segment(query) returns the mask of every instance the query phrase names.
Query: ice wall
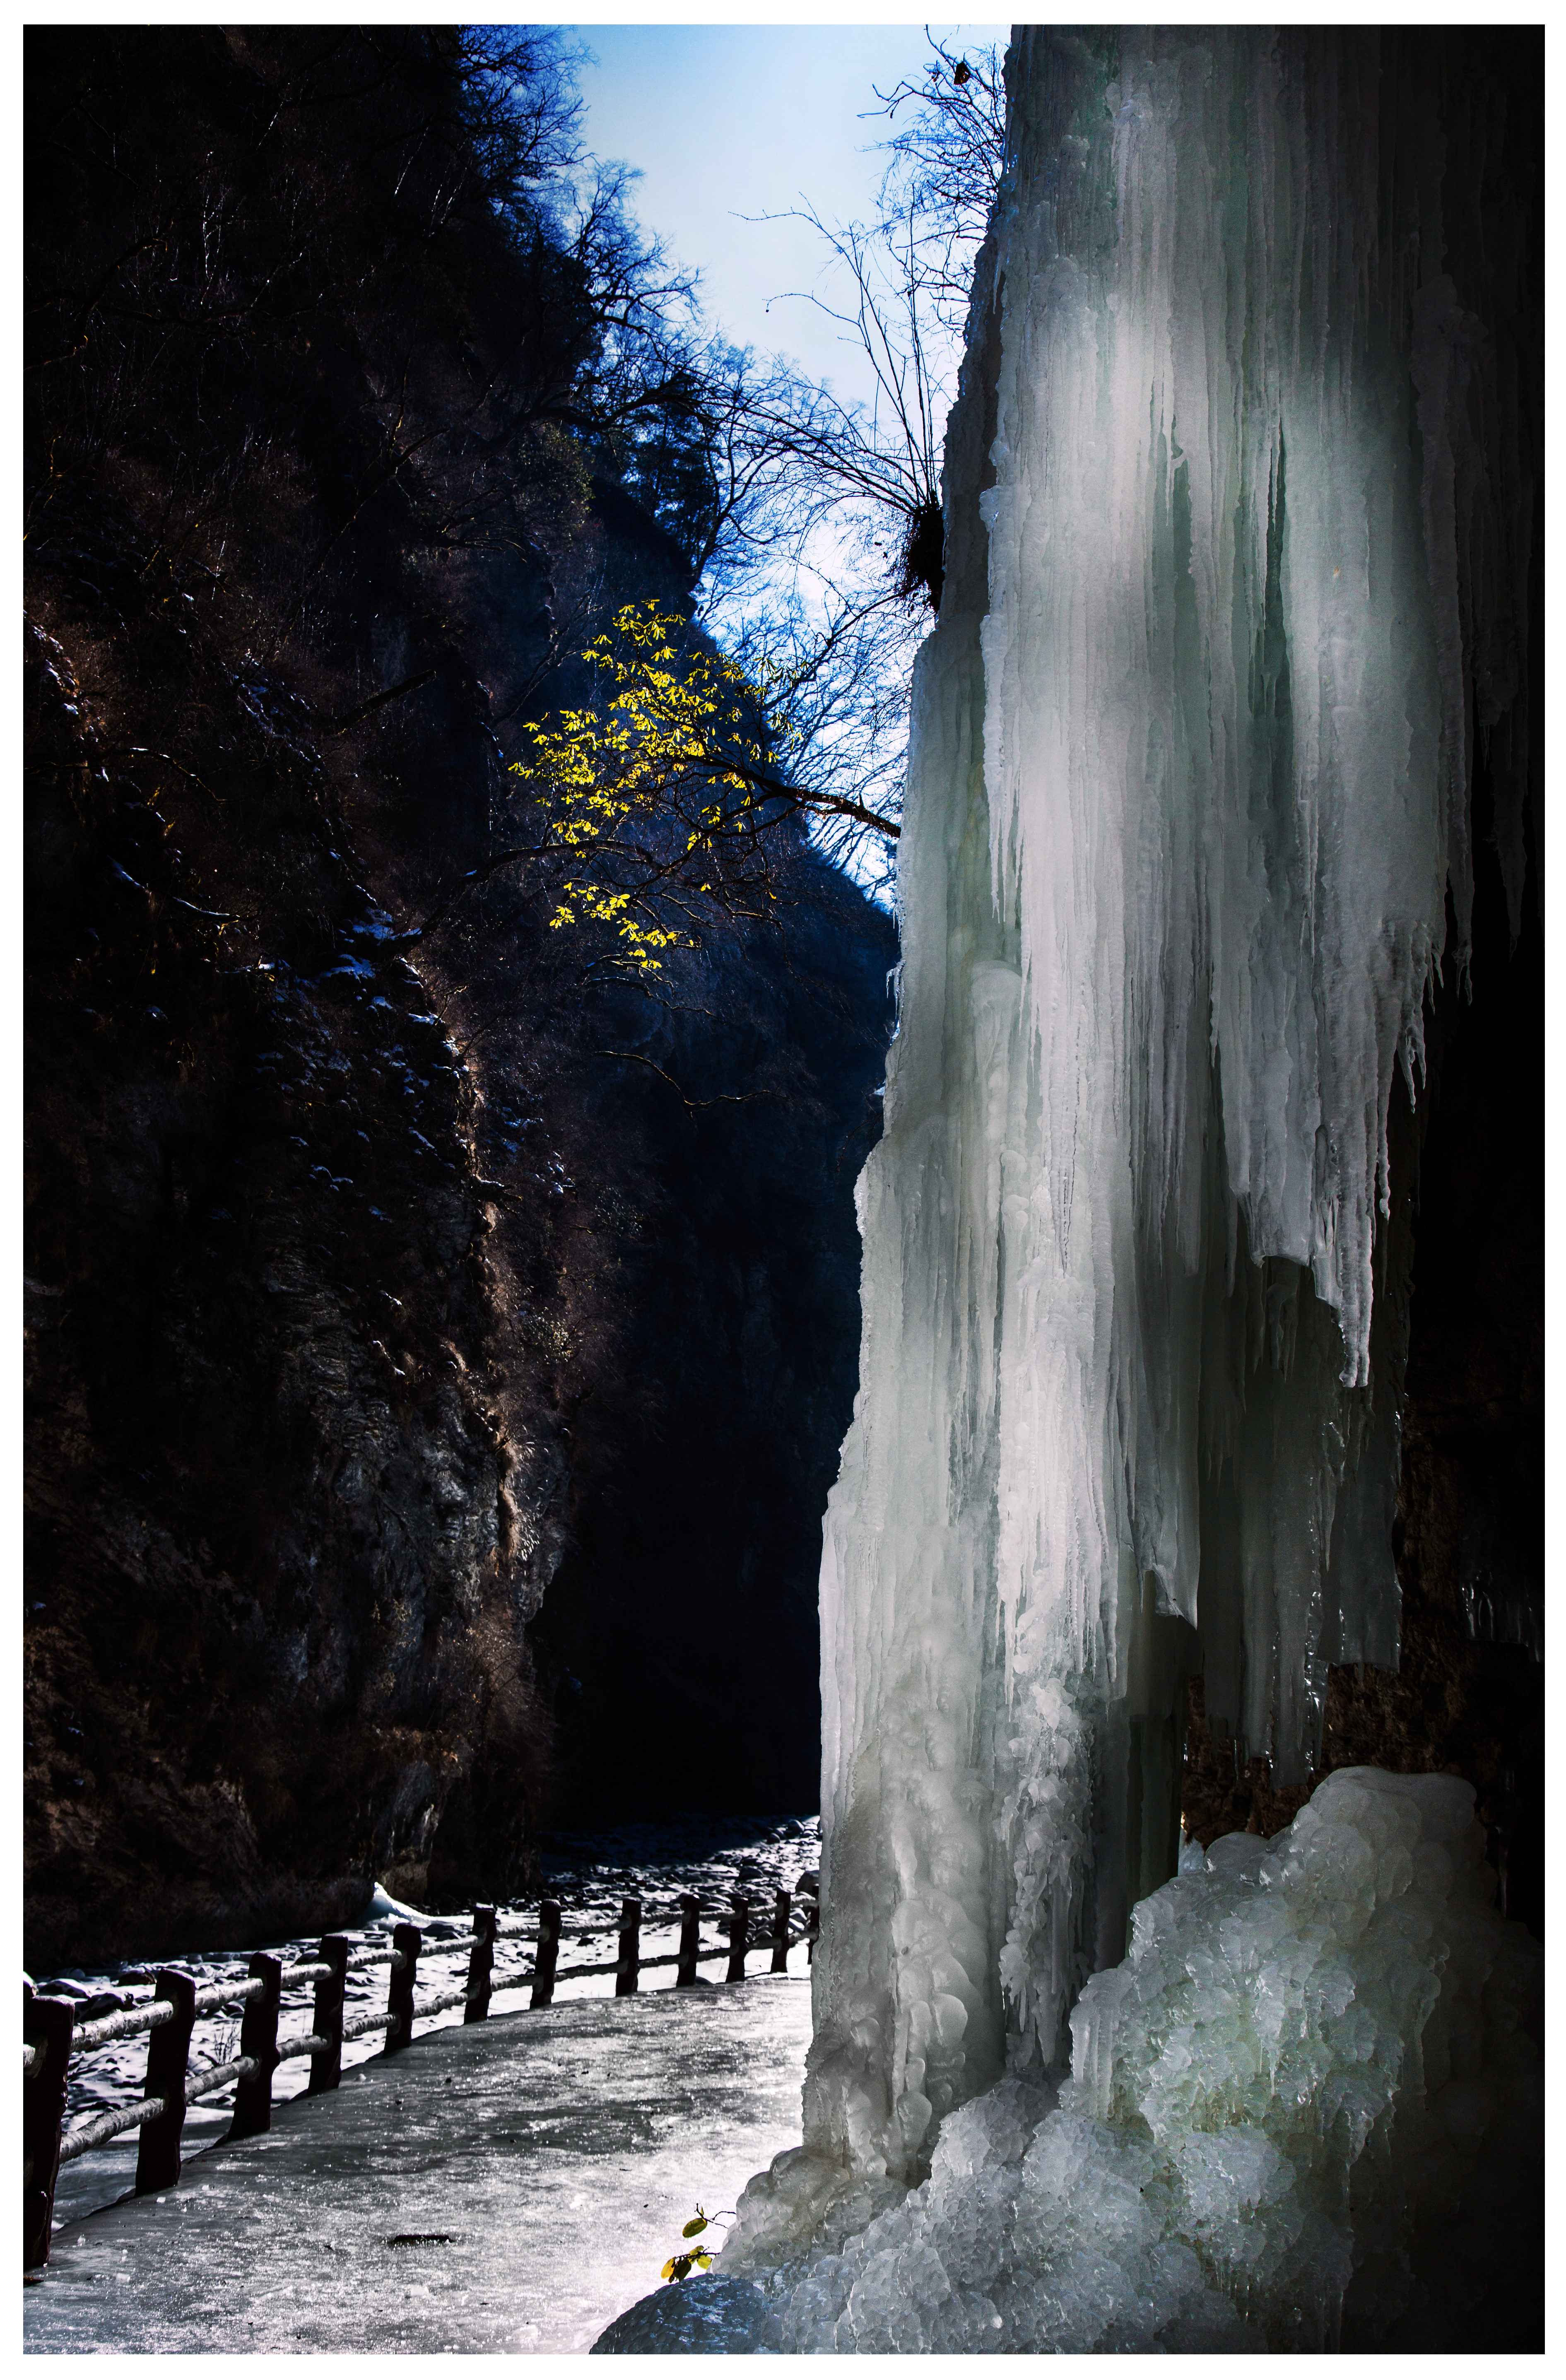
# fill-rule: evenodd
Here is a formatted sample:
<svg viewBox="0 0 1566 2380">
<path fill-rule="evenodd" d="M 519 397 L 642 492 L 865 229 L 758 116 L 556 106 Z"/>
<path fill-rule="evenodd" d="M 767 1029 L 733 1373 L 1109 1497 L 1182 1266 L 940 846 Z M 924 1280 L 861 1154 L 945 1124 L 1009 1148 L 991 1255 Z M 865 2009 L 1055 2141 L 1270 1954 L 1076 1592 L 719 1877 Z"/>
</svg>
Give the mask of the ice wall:
<svg viewBox="0 0 1566 2380">
<path fill-rule="evenodd" d="M 1471 890 L 1469 787 L 1475 734 L 1489 738 L 1503 870 L 1520 899 L 1526 530 L 1533 510 L 1495 328 L 1515 311 L 1525 259 L 1481 193 L 1507 131 L 1494 88 L 1454 70 L 1441 36 L 1243 30 L 1072 36 L 1034 27 L 1013 44 L 1011 164 L 977 281 L 967 363 L 947 451 L 948 568 L 940 625 L 919 661 L 900 891 L 905 956 L 882 1140 L 862 1176 L 864 1381 L 828 1515 L 822 1579 L 825 1911 L 805 2123 L 808 2156 L 873 2181 L 920 2177 L 941 2119 L 1000 2075 L 1060 2068 L 1067 2011 L 1088 1974 L 1122 1960 L 1128 1908 L 1174 1868 L 1183 1677 L 1203 1667 L 1209 1712 L 1290 1779 L 1305 1776 L 1330 1660 L 1397 1661 L 1399 1600 L 1390 1548 L 1408 1287 L 1410 1175 L 1392 1146 L 1421 1079 L 1423 996 L 1444 950 L 1464 965 Z"/>
</svg>

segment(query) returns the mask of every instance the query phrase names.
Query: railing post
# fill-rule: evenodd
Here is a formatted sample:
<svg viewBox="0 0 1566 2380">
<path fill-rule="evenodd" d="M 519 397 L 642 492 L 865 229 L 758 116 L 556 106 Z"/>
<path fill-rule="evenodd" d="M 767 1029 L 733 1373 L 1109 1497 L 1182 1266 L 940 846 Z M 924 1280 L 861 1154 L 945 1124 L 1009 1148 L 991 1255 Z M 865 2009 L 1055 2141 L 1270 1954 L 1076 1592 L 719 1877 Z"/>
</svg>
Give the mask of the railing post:
<svg viewBox="0 0 1566 2380">
<path fill-rule="evenodd" d="M 629 1897 L 623 1899 L 619 1934 L 615 1990 L 616 1998 L 637 1993 L 639 1966 L 639 1936 L 642 1904 L 638 1898 Z"/>
<path fill-rule="evenodd" d="M 387 2054 L 400 2049 L 411 2042 L 418 1961 L 421 1948 L 421 1928 L 403 1922 L 395 1926 L 393 1933 L 394 1961 L 390 1971 L 387 2028 L 384 2047 Z"/>
<path fill-rule="evenodd" d="M 149 2040 L 145 2096 L 163 2100 L 164 2113 L 140 2126 L 135 2188 L 137 2194 L 169 2189 L 179 2180 L 181 2168 L 180 2142 L 187 2104 L 187 2073 L 190 2041 L 195 2017 L 195 1982 L 178 1969 L 160 1970 L 155 1976 L 154 1998 L 173 2003 L 175 2016 L 152 2029 Z"/>
<path fill-rule="evenodd" d="M 478 1906 L 473 1911 L 474 1943 L 470 1950 L 467 1973 L 467 1998 L 464 2014 L 464 2024 L 483 2021 L 488 2016 L 497 1925 L 497 1912 L 494 1907 Z"/>
<path fill-rule="evenodd" d="M 819 1893 L 807 1899 L 807 1965 L 813 1966 L 814 1952 L 819 1935 Z"/>
<path fill-rule="evenodd" d="M 773 1940 L 770 1973 L 786 1973 L 789 1930 L 792 1906 L 790 1893 L 780 1889 L 775 1900 L 772 1929 Z"/>
<path fill-rule="evenodd" d="M 694 1986 L 698 1981 L 697 1963 L 699 1946 L 699 1900 L 696 1894 L 681 1893 L 679 1898 L 682 1913 L 681 1929 L 675 1983 L 676 1988 Z"/>
<path fill-rule="evenodd" d="M 42 2046 L 43 2054 L 38 2071 L 23 2078 L 23 2197 L 24 2269 L 48 2262 L 74 2015 L 70 2002 L 38 1998 L 30 1985 L 24 1985 L 24 2044 Z"/>
<path fill-rule="evenodd" d="M 560 1904 L 552 1900 L 543 1900 L 540 1904 L 535 1958 L 535 1973 L 529 2006 L 535 2009 L 549 2007 L 552 2001 L 561 1933 L 562 1914 Z"/>
<path fill-rule="evenodd" d="M 340 2080 L 343 2023 L 346 1965 L 350 1947 L 346 1936 L 328 1936 L 321 1941 L 317 1960 L 328 1964 L 334 1972 L 316 1982 L 311 2032 L 324 2042 L 324 2046 L 311 2055 L 308 2095 L 337 2089 Z"/>
<path fill-rule="evenodd" d="M 227 2138 L 237 2140 L 270 2131 L 273 2078 L 277 2063 L 277 2044 L 283 1961 L 271 1954 L 257 1952 L 249 1961 L 249 1977 L 261 1982 L 262 1989 L 245 2003 L 241 2024 L 240 2055 L 255 2059 L 255 2073 L 240 2077 L 237 2084 L 234 2117 Z"/>
<path fill-rule="evenodd" d="M 732 1896 L 731 1912 L 726 1923 L 730 1948 L 728 1967 L 725 1981 L 732 1982 L 745 1979 L 745 1962 L 747 1941 L 749 1905 L 744 1895 L 736 1893 Z"/>
</svg>

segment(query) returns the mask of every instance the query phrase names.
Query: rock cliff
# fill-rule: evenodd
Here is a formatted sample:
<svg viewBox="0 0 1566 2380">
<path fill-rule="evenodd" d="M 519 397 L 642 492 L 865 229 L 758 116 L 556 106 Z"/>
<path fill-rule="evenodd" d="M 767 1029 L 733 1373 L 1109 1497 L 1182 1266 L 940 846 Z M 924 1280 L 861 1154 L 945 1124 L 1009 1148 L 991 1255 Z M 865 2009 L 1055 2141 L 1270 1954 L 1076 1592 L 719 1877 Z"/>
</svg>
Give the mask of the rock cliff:
<svg viewBox="0 0 1566 2380">
<path fill-rule="evenodd" d="M 504 233 L 464 142 L 443 34 L 71 30 L 31 42 L 29 210 L 35 338 L 29 426 L 27 1957 L 39 1964 L 246 1942 L 346 1919 L 376 1876 L 437 1904 L 525 1888 L 543 1816 L 614 1788 L 602 1751 L 638 1698 L 648 1645 L 698 1640 L 718 1701 L 764 1709 L 771 1762 L 734 1770 L 747 1730 L 730 1723 L 706 1778 L 714 1798 L 807 1791 L 815 1759 L 813 1594 L 819 1512 L 852 1394 L 857 1323 L 851 1188 L 881 1067 L 889 923 L 798 844 L 784 857 L 784 926 L 678 956 L 656 991 L 600 991 L 590 960 L 513 874 L 431 916 L 515 830 L 506 760 L 593 622 L 626 598 L 689 592 L 682 550 L 558 417 L 594 333 L 581 273 L 556 243 Z M 693 1614 L 682 1535 L 708 1597 Z M 792 1397 L 806 1352 L 824 1387 Z M 560 1572 L 562 1621 L 539 1621 Z"/>
</svg>

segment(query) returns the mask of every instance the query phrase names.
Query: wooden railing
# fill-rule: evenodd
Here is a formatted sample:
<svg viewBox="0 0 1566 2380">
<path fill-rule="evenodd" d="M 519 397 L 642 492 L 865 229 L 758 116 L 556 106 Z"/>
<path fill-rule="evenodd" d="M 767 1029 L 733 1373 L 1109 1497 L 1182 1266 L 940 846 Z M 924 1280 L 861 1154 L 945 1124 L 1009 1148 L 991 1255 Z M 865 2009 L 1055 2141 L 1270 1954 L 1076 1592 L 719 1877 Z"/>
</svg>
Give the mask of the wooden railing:
<svg viewBox="0 0 1566 2380">
<path fill-rule="evenodd" d="M 747 1955 L 771 1949 L 771 1973 L 785 1973 L 788 1950 L 803 1942 L 811 1960 L 819 1931 L 818 1901 L 802 1897 L 803 1925 L 793 1929 L 793 1895 L 778 1891 L 769 1933 L 751 1932 L 752 1902 L 737 1892 L 722 1912 L 724 1942 L 700 1942 L 701 1903 L 695 1894 L 681 1894 L 678 1951 L 642 1958 L 643 1900 L 624 1899 L 613 1961 L 559 1967 L 563 1908 L 552 1899 L 540 1902 L 530 1964 L 498 1977 L 493 1970 L 501 1948 L 528 1938 L 527 1930 L 500 1932 L 494 1907 L 475 1908 L 472 1933 L 431 1944 L 432 1956 L 469 1950 L 466 1980 L 415 2003 L 422 1930 L 408 1922 L 394 1927 L 390 1948 L 354 1949 L 345 1936 L 325 1937 L 315 1960 L 289 1966 L 261 1951 L 250 1958 L 249 1983 L 200 1988 L 177 1967 L 157 1972 L 151 1999 L 75 2027 L 72 2003 L 24 1991 L 23 2131 L 24 2268 L 34 2268 L 47 2260 L 59 2167 L 131 2130 L 140 2131 L 135 2192 L 166 2191 L 180 2178 L 181 2137 L 188 2106 L 236 2085 L 235 2112 L 226 2139 L 243 2138 L 270 2130 L 273 2077 L 279 2065 L 309 2057 L 308 2096 L 338 2087 L 343 2043 L 385 2029 L 384 2051 L 395 2052 L 412 2041 L 415 2022 L 462 2006 L 465 2024 L 485 2022 L 494 1995 L 530 1985 L 530 2008 L 549 2008 L 558 1981 L 614 1975 L 616 1998 L 636 1993 L 643 1973 L 674 1965 L 676 1989 L 696 1985 L 698 1965 L 722 1958 L 728 1983 L 745 1980 Z M 142 2031 L 150 2034 L 144 2098 L 64 2128 L 71 2058 Z M 190 2037 L 199 2014 L 241 2010 L 239 2055 L 219 2066 L 189 2071 Z M 346 1977 L 381 1967 L 389 1971 L 386 2009 L 345 2015 Z M 283 1989 L 310 1984 L 315 1986 L 310 2031 L 278 2041 Z"/>
</svg>

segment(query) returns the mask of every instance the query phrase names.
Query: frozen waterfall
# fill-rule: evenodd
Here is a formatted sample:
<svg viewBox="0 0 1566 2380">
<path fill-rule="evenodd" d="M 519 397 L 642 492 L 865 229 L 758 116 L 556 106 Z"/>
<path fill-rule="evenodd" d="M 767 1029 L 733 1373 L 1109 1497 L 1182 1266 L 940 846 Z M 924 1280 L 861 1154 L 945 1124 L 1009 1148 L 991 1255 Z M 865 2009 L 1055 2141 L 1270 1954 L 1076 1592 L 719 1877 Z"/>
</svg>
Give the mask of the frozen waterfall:
<svg viewBox="0 0 1566 2380">
<path fill-rule="evenodd" d="M 1413 1126 L 1432 970 L 1468 964 L 1471 746 L 1486 738 L 1513 926 L 1522 896 L 1529 467 L 1500 326 L 1528 304 L 1520 210 L 1481 202 L 1508 128 L 1493 88 L 1453 70 L 1440 36 L 1243 30 L 1073 36 L 1031 27 L 1013 42 L 1009 169 L 976 284 L 967 361 L 947 446 L 948 565 L 940 624 L 919 660 L 900 890 L 905 955 L 882 1139 L 862 1176 L 864 1382 L 828 1514 L 823 1571 L 824 1909 L 803 2156 L 770 2216 L 796 2248 L 847 2175 L 863 2219 L 954 2155 L 953 2113 L 992 2085 L 1026 2094 L 1062 2071 L 1083 1985 L 1126 1956 L 1128 1911 L 1175 1872 L 1184 1680 L 1202 1669 L 1208 1712 L 1286 1781 L 1306 1777 L 1330 1662 L 1398 1662 L 1399 1594 L 1390 1545 L 1409 1295 Z M 1219 2147 L 1190 2189 L 1247 2204 L 1291 2189 L 1255 2106 L 1229 2181 Z M 1049 2156 L 1086 2161 L 1114 2096 L 1107 2069 Z M 1426 2008 L 1414 1991 L 1399 2056 L 1413 2092 Z M 1378 2128 L 1347 2090 L 1340 2111 L 1356 2155 Z M 1353 1945 L 1333 1965 L 1334 1988 L 1354 1996 Z"/>
<path fill-rule="evenodd" d="M 1418 1092 L 1424 995 L 1447 941 L 1447 886 L 1464 963 L 1471 726 L 1522 748 L 1525 496 L 1488 325 L 1463 308 L 1451 266 L 1505 320 L 1524 261 L 1479 212 L 1441 212 L 1503 132 L 1482 89 L 1446 89 L 1439 43 L 1405 44 L 1389 76 L 1375 35 L 1177 31 L 1085 40 L 1029 28 L 1014 45 L 1011 165 L 976 289 L 967 366 L 947 446 L 948 592 L 919 668 L 901 887 L 905 959 L 883 1139 L 863 1174 L 864 1382 L 828 1516 L 822 1585 L 826 1906 L 807 2142 L 862 2170 L 912 2175 L 934 2120 L 1029 2053 L 1057 2062 L 1065 2012 L 1089 1973 L 1123 1955 L 1127 1906 L 1174 1869 L 1181 1682 L 1202 1666 L 1209 1710 L 1288 1780 L 1305 1776 L 1330 1661 L 1397 1662 L 1399 1595 L 1389 1546 L 1407 1304 L 1408 1193 L 1388 1147 L 1395 1072 Z M 1521 897 L 1523 785 L 1512 770 L 1499 820 L 1508 885 Z"/>
</svg>

